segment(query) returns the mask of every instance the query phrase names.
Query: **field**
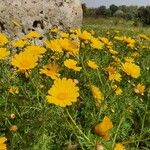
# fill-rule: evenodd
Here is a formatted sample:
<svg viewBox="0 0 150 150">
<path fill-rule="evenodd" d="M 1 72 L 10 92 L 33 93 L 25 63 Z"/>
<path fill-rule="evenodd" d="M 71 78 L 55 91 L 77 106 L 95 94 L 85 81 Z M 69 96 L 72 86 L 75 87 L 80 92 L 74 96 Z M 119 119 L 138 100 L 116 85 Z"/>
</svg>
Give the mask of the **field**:
<svg viewBox="0 0 150 150">
<path fill-rule="evenodd" d="M 82 31 L 72 29 L 67 32 L 63 32 L 54 27 L 44 36 L 42 46 L 39 41 L 40 33 L 32 32 L 17 40 L 10 39 L 3 34 L 0 34 L 0 150 L 76 150 L 146 150 L 150 150 L 150 127 L 149 111 L 150 93 L 150 28 L 134 27 L 132 21 L 128 22 L 121 19 L 94 19 L 88 18 L 83 21 Z"/>
</svg>

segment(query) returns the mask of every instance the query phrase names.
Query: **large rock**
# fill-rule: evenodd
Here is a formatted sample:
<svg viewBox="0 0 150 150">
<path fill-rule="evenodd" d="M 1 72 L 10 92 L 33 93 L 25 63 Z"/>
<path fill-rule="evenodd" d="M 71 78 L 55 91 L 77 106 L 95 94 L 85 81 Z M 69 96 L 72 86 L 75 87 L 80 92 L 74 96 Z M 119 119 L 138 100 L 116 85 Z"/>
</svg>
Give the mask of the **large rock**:
<svg viewBox="0 0 150 150">
<path fill-rule="evenodd" d="M 17 37 L 27 33 L 30 31 L 34 31 L 35 30 L 43 33 L 53 25 L 56 25 L 63 29 L 74 28 L 78 28 L 81 26 L 82 18 L 82 10 L 80 2 L 80 0 L 0 0 L 0 32 L 6 33 L 7 35 Z"/>
</svg>

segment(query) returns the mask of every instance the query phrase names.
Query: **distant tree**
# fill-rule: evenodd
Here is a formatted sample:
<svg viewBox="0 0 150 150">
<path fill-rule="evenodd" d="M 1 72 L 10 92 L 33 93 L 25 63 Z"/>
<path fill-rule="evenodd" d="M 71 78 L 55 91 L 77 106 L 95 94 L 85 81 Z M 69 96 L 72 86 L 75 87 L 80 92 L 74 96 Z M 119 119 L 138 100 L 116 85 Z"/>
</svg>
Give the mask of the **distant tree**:
<svg viewBox="0 0 150 150">
<path fill-rule="evenodd" d="M 128 10 L 126 5 L 121 5 L 121 7 L 120 5 L 118 9 L 123 11 L 125 14 L 127 11 Z"/>
<path fill-rule="evenodd" d="M 138 10 L 137 16 L 139 19 L 143 24 L 144 25 L 150 25 L 150 6 L 145 6 L 147 7 L 140 7 Z"/>
<path fill-rule="evenodd" d="M 105 17 L 107 13 L 106 14 L 107 11 L 106 6 L 101 6 L 97 8 L 96 12 L 96 16 L 104 16 Z"/>
<path fill-rule="evenodd" d="M 107 17 L 111 17 L 111 10 L 109 9 L 106 10 L 106 15 Z"/>
<path fill-rule="evenodd" d="M 124 12 L 121 10 L 117 10 L 114 14 L 113 16 L 118 17 L 124 17 Z"/>
<path fill-rule="evenodd" d="M 109 8 L 111 12 L 111 16 L 113 16 L 114 13 L 118 10 L 118 6 L 117 6 L 113 4 L 112 5 L 111 4 Z"/>
</svg>

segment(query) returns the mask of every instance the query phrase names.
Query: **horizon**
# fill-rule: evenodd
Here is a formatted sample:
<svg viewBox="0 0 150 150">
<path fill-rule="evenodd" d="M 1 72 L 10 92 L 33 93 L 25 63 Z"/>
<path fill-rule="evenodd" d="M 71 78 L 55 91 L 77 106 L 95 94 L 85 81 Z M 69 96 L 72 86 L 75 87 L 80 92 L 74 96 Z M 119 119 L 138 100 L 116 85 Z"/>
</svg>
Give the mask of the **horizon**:
<svg viewBox="0 0 150 150">
<path fill-rule="evenodd" d="M 119 6 L 124 5 L 129 6 L 133 5 L 134 6 L 150 6 L 150 0 L 123 0 L 125 1 L 119 0 L 104 0 L 106 1 L 102 0 L 81 0 L 81 3 L 86 3 L 87 7 L 98 7 L 103 5 L 107 7 L 108 7 L 113 4 Z"/>
</svg>

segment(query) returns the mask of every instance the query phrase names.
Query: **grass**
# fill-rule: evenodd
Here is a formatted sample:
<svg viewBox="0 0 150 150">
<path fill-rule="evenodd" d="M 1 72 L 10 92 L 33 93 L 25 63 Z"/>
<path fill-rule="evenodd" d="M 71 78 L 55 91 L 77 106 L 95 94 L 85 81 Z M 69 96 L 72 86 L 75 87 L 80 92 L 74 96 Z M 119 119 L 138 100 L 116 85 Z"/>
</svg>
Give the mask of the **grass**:
<svg viewBox="0 0 150 150">
<path fill-rule="evenodd" d="M 86 18 L 83 23 L 83 28 L 89 31 L 94 30 L 97 36 L 105 37 L 113 43 L 113 49 L 118 51 L 119 55 L 112 55 L 107 48 L 107 44 L 100 50 L 95 50 L 91 48 L 90 44 L 86 44 L 81 48 L 79 56 L 74 57 L 69 54 L 69 58 L 73 58 L 78 61 L 78 66 L 82 67 L 81 72 L 76 72 L 65 67 L 63 63 L 68 57 L 68 54 L 56 56 L 50 49 L 39 59 L 38 64 L 28 76 L 17 71 L 15 67 L 11 65 L 10 58 L 0 61 L 0 128 L 0 134 L 8 139 L 7 144 L 8 149 L 13 150 L 69 150 L 69 147 L 76 147 L 80 150 L 92 150 L 96 149 L 96 145 L 102 145 L 107 150 L 113 150 L 116 143 L 121 143 L 125 146 L 126 150 L 148 150 L 150 146 L 149 126 L 150 122 L 149 117 L 150 113 L 149 109 L 150 93 L 150 73 L 149 69 L 150 63 L 150 40 L 144 40 L 140 39 L 139 34 L 144 34 L 150 38 L 150 28 L 134 27 L 132 26 L 133 22 L 127 22 L 124 20 L 108 19 L 96 19 Z M 57 63 L 61 69 L 60 71 L 61 77 L 65 77 L 78 80 L 80 82 L 76 85 L 80 88 L 80 95 L 77 102 L 72 105 L 65 108 L 60 107 L 53 104 L 49 104 L 46 99 L 46 95 L 53 84 L 53 80 L 46 76 L 39 74 L 39 70 L 44 65 L 53 62 Z M 139 57 L 134 58 L 135 62 L 141 69 L 141 75 L 136 79 L 129 76 L 123 71 L 121 67 L 125 57 L 130 57 L 135 52 L 139 54 Z M 102 136 L 97 135 L 94 130 L 95 126 L 103 120 L 104 116 L 108 116 L 113 124 L 113 128 L 109 131 L 110 135 L 109 140 L 105 140 Z M 108 76 L 104 70 L 113 62 L 115 58 L 119 58 L 121 62 L 117 66 L 117 71 L 121 74 L 122 78 L 120 82 L 108 80 Z M 97 86 L 104 95 L 104 99 L 98 108 L 96 101 L 92 94 L 90 87 L 91 84 Z M 128 47 L 126 43 L 114 39 L 115 36 L 127 36 L 135 39 L 136 43 L 133 49 Z M 142 83 L 145 87 L 144 95 L 135 93 L 134 88 L 138 83 Z M 99 67 L 97 70 L 90 69 L 87 65 L 87 60 L 94 60 Z M 113 84 L 117 84 L 124 92 L 120 95 L 116 95 L 115 90 L 111 88 Z M 17 87 L 20 91 L 12 94 L 9 90 L 11 86 Z M 11 50 L 15 48 L 8 46 L 7 47 Z M 14 55 L 11 51 L 11 60 Z"/>
</svg>

